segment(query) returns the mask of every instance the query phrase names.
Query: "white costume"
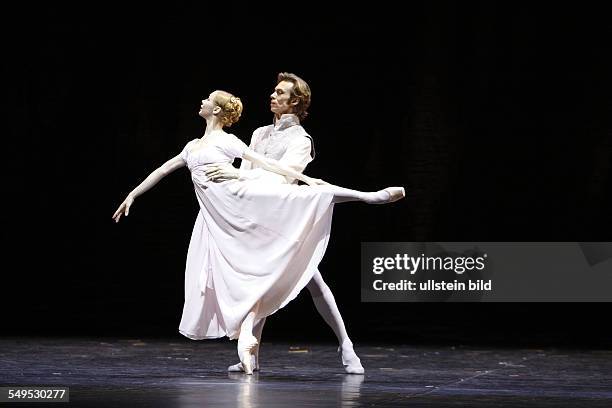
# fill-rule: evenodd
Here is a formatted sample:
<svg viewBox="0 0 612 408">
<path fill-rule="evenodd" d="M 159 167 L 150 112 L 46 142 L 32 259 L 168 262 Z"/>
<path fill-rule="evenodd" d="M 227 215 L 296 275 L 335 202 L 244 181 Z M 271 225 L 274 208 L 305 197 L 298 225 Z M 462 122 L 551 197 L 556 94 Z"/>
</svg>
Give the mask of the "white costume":
<svg viewBox="0 0 612 408">
<path fill-rule="evenodd" d="M 314 158 L 314 146 L 311 138 L 300 124 L 296 114 L 284 114 L 275 124 L 261 127 L 254 131 L 251 139 L 250 148 L 266 157 L 274 159 L 301 173 Z M 243 160 L 240 169 L 241 179 L 258 179 L 262 181 L 281 183 L 295 183 L 294 179 L 264 170 L 254 165 L 249 161 Z"/>
<path fill-rule="evenodd" d="M 313 276 L 325 252 L 329 238 L 333 208 L 333 194 L 328 189 L 290 184 L 269 183 L 256 180 L 233 180 L 217 183 L 208 180 L 203 172 L 209 164 L 230 163 L 237 157 L 241 157 L 247 146 L 232 134 L 217 139 L 209 145 L 192 152 L 190 148 L 195 140 L 187 144 L 181 154 L 191 173 L 197 199 L 200 207 L 192 234 L 186 262 L 185 301 L 179 332 L 191 339 L 217 338 L 227 336 L 234 340 L 239 336 L 241 323 L 256 302 L 260 301 L 256 321 L 273 313 L 295 298 Z"/>
</svg>

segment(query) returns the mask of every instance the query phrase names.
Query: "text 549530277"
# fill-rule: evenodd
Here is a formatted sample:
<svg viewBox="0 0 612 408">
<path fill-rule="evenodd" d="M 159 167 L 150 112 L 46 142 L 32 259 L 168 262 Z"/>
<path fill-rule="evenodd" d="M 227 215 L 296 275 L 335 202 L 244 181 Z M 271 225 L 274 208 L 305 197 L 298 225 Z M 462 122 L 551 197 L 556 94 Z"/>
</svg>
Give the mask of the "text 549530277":
<svg viewBox="0 0 612 408">
<path fill-rule="evenodd" d="M 39 401 L 58 402 L 69 402 L 69 387 L 0 387 L 0 402 L 12 402 L 31 401 L 35 400 Z"/>
</svg>

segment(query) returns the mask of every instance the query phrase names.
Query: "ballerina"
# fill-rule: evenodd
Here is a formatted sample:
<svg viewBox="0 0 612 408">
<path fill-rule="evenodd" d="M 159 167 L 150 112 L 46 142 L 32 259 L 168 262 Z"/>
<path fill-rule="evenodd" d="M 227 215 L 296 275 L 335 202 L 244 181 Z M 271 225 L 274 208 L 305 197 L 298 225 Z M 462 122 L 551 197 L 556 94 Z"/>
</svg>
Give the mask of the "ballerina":
<svg viewBox="0 0 612 408">
<path fill-rule="evenodd" d="M 361 201 L 372 204 L 382 204 L 396 201 L 404 197 L 404 188 L 392 187 L 375 192 L 364 192 L 339 187 L 305 175 L 275 160 L 267 158 L 253 151 L 234 135 L 223 130 L 237 121 L 242 113 L 242 104 L 240 99 L 225 91 L 214 91 L 202 103 L 199 114 L 206 122 L 204 136 L 187 143 L 181 152 L 154 171 L 126 197 L 112 217 L 117 223 L 124 213 L 127 217 L 135 199 L 158 183 L 164 177 L 185 165 L 189 168 L 200 210 L 195 221 L 187 255 L 185 277 L 185 302 L 178 332 L 193 340 L 227 336 L 231 339 L 238 339 L 238 354 L 245 373 L 252 374 L 252 357 L 258 341 L 252 333 L 253 325 L 283 307 L 294 298 L 312 278 L 326 249 L 330 233 L 333 205 L 340 202 Z M 248 160 L 266 170 L 303 181 L 309 186 L 290 184 L 271 184 L 245 180 L 231 180 L 219 183 L 212 182 L 205 174 L 208 166 L 221 163 L 231 163 L 236 157 Z"/>
</svg>

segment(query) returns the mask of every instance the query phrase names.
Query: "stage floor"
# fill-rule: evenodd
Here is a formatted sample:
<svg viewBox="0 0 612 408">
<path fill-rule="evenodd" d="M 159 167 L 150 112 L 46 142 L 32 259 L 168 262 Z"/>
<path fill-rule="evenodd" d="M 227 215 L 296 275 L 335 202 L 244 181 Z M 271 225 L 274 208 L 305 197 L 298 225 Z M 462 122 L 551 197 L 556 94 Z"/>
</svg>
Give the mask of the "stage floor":
<svg viewBox="0 0 612 408">
<path fill-rule="evenodd" d="M 365 376 L 344 374 L 335 345 L 263 342 L 261 353 L 261 371 L 252 376 L 226 372 L 227 366 L 237 362 L 236 343 L 228 340 L 194 341 L 182 338 L 166 339 L 128 339 L 58 338 L 46 339 L 29 337 L 0 339 L 0 386 L 69 386 L 70 403 L 64 406 L 85 407 L 334 407 L 374 406 L 379 407 L 508 407 L 612 407 L 612 350 L 503 349 L 464 347 L 415 347 L 407 345 L 355 346 L 366 370 Z M 0 406 L 46 406 L 39 403 L 0 403 Z"/>
</svg>

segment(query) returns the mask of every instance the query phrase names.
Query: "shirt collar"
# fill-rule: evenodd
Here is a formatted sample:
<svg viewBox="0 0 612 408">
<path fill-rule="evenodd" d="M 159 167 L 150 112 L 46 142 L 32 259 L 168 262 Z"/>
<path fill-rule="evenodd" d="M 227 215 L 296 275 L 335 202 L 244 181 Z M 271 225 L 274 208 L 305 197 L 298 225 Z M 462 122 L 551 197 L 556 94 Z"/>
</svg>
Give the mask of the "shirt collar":
<svg viewBox="0 0 612 408">
<path fill-rule="evenodd" d="M 278 131 L 286 129 L 293 126 L 301 124 L 300 123 L 299 118 L 294 114 L 283 114 L 280 119 L 276 120 L 276 117 L 274 120 L 274 129 Z"/>
</svg>

